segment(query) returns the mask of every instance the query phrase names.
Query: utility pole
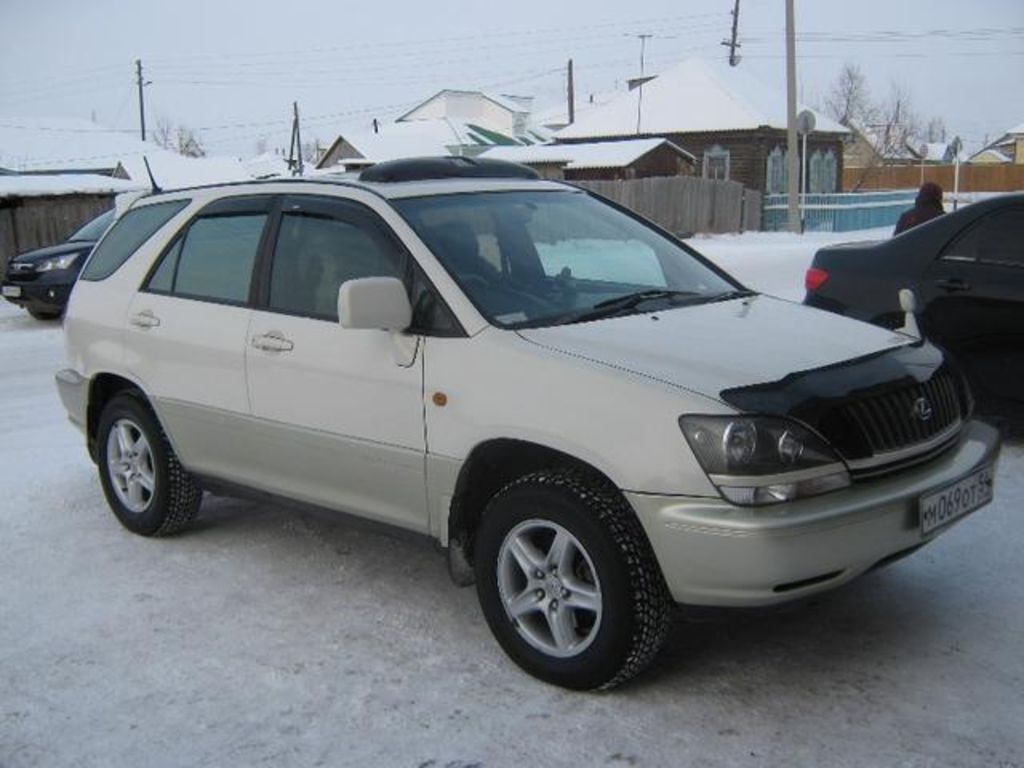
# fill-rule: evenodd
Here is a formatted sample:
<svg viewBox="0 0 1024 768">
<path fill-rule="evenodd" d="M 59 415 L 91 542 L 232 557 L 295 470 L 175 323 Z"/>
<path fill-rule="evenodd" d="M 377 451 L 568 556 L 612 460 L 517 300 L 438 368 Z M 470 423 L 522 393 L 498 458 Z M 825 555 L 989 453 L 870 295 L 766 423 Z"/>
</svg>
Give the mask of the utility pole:
<svg viewBox="0 0 1024 768">
<path fill-rule="evenodd" d="M 575 119 L 575 106 L 574 79 L 573 60 L 569 58 L 567 68 L 567 108 L 568 124 L 573 124 Z"/>
<path fill-rule="evenodd" d="M 798 200 L 799 184 L 798 144 L 797 139 L 795 26 L 794 0 L 786 0 L 786 59 L 787 81 L 787 126 L 788 186 L 787 190 L 789 231 L 796 233 L 801 232 Z"/>
<path fill-rule="evenodd" d="M 140 124 L 140 132 L 142 141 L 146 141 L 145 109 L 143 91 L 144 87 L 150 84 L 150 81 L 144 81 L 141 60 L 137 59 L 135 62 L 136 66 L 136 80 L 138 91 L 139 112 Z"/>
<path fill-rule="evenodd" d="M 731 40 L 726 41 L 722 41 L 722 45 L 730 48 L 729 59 L 730 66 L 734 67 L 738 65 L 740 59 L 735 50 L 742 46 L 737 42 L 738 28 L 738 23 L 740 0 L 735 0 L 735 4 L 732 13 L 733 18 L 732 25 Z"/>
<path fill-rule="evenodd" d="M 640 53 L 640 81 L 638 87 L 638 95 L 636 133 L 639 134 L 641 130 L 642 104 L 645 68 L 645 55 L 646 41 L 654 36 L 649 33 L 642 33 L 635 35 L 641 42 Z"/>
<path fill-rule="evenodd" d="M 301 140 L 299 113 L 297 102 L 293 102 L 293 120 L 291 144 L 288 163 L 294 175 L 303 175 L 304 169 Z"/>
</svg>

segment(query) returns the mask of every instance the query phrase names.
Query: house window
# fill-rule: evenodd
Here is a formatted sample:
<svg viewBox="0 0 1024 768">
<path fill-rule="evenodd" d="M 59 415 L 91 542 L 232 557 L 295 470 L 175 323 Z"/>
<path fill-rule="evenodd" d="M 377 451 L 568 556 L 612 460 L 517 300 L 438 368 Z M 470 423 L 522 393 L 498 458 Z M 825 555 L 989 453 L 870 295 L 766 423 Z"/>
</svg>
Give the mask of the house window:
<svg viewBox="0 0 1024 768">
<path fill-rule="evenodd" d="M 703 158 L 703 177 L 708 179 L 727 180 L 730 178 L 730 152 L 718 145 L 714 145 L 711 149 L 705 150 Z"/>
<path fill-rule="evenodd" d="M 836 188 L 836 179 L 837 165 L 835 152 L 832 148 L 824 152 L 817 150 L 811 155 L 809 166 L 808 191 L 812 193 L 833 193 Z"/>
<path fill-rule="evenodd" d="M 788 185 L 788 175 L 787 152 L 777 145 L 768 155 L 766 170 L 766 193 L 771 194 L 787 193 Z"/>
</svg>

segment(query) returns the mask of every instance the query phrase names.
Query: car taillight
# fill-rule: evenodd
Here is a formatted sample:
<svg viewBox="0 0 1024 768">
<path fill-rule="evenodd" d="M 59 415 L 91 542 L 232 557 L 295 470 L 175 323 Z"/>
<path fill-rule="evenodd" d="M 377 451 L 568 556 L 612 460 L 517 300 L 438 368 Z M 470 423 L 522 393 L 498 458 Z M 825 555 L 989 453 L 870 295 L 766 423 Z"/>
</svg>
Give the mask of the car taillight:
<svg viewBox="0 0 1024 768">
<path fill-rule="evenodd" d="M 808 292 L 814 292 L 821 288 L 826 283 L 829 278 L 828 272 L 823 269 L 815 267 L 810 267 L 807 271 L 805 277 L 805 287 Z"/>
</svg>

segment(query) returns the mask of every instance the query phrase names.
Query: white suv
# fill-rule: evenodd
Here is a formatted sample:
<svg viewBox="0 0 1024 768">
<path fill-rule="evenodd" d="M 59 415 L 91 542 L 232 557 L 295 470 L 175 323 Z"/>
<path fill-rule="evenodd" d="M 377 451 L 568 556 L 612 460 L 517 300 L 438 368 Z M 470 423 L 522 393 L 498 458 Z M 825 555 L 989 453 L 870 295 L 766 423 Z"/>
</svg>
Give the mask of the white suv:
<svg viewBox="0 0 1024 768">
<path fill-rule="evenodd" d="M 569 185 L 537 180 L 529 170 L 503 163 L 439 158 L 381 164 L 355 179 L 272 181 L 151 194 L 134 202 L 97 246 L 74 289 L 64 325 L 70 366 L 56 377 L 70 419 L 84 431 L 109 504 L 124 527 L 143 535 L 173 534 L 195 518 L 203 493 L 257 494 L 366 517 L 428 536 L 447 550 L 453 578 L 476 583 L 482 610 L 499 643 L 520 666 L 544 680 L 572 688 L 609 687 L 630 678 L 651 661 L 666 633 L 671 603 L 734 606 L 771 604 L 832 588 L 930 541 L 953 521 L 991 500 L 998 432 L 971 418 L 971 398 L 961 377 L 929 342 L 746 290 L 692 249 L 623 209 Z"/>
</svg>

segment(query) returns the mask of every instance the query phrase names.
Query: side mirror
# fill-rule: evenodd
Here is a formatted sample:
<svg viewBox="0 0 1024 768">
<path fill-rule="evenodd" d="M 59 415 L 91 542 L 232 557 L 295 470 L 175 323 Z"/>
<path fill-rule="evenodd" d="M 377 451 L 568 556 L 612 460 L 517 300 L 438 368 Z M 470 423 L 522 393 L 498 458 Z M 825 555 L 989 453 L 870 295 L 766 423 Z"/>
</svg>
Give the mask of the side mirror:
<svg viewBox="0 0 1024 768">
<path fill-rule="evenodd" d="M 339 289 L 338 302 L 338 315 L 341 326 L 350 329 L 379 329 L 396 332 L 403 331 L 411 324 L 412 310 L 404 284 L 399 279 L 392 277 L 370 277 L 346 281 Z"/>
<path fill-rule="evenodd" d="M 897 330 L 901 333 L 921 339 L 922 337 L 916 318 L 915 313 L 917 309 L 917 299 L 915 293 L 910 288 L 903 288 L 898 293 L 900 306 L 904 313 L 904 325 Z"/>
</svg>

